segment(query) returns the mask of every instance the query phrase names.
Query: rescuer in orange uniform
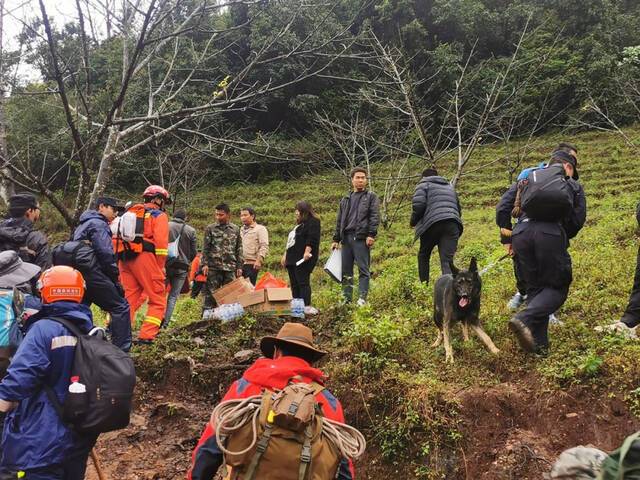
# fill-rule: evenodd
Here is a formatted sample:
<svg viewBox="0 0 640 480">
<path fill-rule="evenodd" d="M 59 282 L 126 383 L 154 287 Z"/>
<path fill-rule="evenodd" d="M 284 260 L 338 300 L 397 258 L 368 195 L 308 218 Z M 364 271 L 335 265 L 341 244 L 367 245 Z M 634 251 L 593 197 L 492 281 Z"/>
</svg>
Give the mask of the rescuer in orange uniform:
<svg viewBox="0 0 640 480">
<path fill-rule="evenodd" d="M 165 265 L 167 257 L 169 232 L 168 217 L 164 210 L 165 205 L 171 204 L 169 192 L 160 186 L 151 185 L 143 193 L 144 203 L 131 206 L 124 215 L 132 211 L 139 219 L 138 224 L 142 230 L 140 237 L 132 242 L 124 242 L 114 238 L 119 256 L 119 266 L 122 284 L 124 288 L 126 298 L 130 305 L 131 319 L 133 325 L 135 320 L 136 312 L 143 302 L 145 296 L 148 297 L 148 309 L 139 333 L 138 343 L 151 343 L 159 332 L 166 306 L 165 281 Z"/>
</svg>

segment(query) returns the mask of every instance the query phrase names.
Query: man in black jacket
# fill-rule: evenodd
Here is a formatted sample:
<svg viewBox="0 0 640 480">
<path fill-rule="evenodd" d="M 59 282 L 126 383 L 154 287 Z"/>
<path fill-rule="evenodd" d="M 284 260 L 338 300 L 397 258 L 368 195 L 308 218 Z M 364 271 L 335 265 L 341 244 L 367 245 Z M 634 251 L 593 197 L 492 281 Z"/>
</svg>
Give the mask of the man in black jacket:
<svg viewBox="0 0 640 480">
<path fill-rule="evenodd" d="M 451 274 L 450 266 L 456 252 L 459 238 L 463 230 L 463 226 L 461 218 L 461 209 L 458 197 L 452 185 L 444 177 L 438 176 L 436 169 L 428 168 L 423 171 L 423 177 L 416 187 L 412 202 L 412 213 L 410 221 L 411 227 L 415 227 L 415 239 L 420 238 L 420 249 L 418 255 L 418 265 L 420 281 L 428 283 L 429 279 L 429 262 L 433 250 L 437 245 L 440 259 L 442 274 Z"/>
<path fill-rule="evenodd" d="M 13 250 L 17 251 L 23 261 L 37 265 L 44 271 L 51 266 L 51 255 L 47 238 L 43 233 L 35 229 L 34 224 L 40 219 L 40 207 L 35 195 L 24 193 L 13 195 L 9 201 L 9 213 L 8 218 L 0 223 L 0 251 Z"/>
<path fill-rule="evenodd" d="M 572 279 L 571 258 L 568 251 L 569 240 L 575 237 L 584 225 L 586 218 L 586 201 L 583 187 L 578 183 L 577 158 L 563 150 L 555 150 L 547 168 L 560 164 L 569 178 L 568 183 L 573 191 L 573 208 L 566 217 L 557 222 L 534 220 L 521 213 L 512 233 L 512 247 L 519 271 L 527 288 L 527 306 L 510 320 L 509 325 L 523 349 L 530 352 L 543 353 L 548 349 L 548 328 L 549 316 L 564 304 Z M 511 212 L 516 202 L 518 185 L 514 184 L 503 196 L 498 213 L 507 211 Z"/>
<path fill-rule="evenodd" d="M 335 231 L 333 239 L 332 249 L 340 248 L 342 244 L 342 270 L 343 294 L 347 303 L 352 302 L 353 290 L 353 276 L 354 262 L 358 265 L 359 273 L 359 306 L 365 306 L 369 288 L 370 274 L 370 250 L 374 244 L 380 219 L 379 206 L 379 200 L 376 194 L 367 190 L 367 171 L 363 168 L 357 167 L 351 170 L 351 181 L 354 191 L 341 199 L 338 211 Z"/>
</svg>

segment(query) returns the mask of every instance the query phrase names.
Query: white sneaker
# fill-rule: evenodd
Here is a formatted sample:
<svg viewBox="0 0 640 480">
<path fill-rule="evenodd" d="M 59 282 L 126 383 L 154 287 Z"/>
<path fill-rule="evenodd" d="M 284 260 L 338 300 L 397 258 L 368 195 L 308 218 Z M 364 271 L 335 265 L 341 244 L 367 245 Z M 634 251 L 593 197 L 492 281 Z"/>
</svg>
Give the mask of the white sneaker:
<svg viewBox="0 0 640 480">
<path fill-rule="evenodd" d="M 357 302 L 357 305 L 358 307 L 362 307 L 366 305 L 367 303 L 365 299 L 361 298 L 359 298 Z"/>
<path fill-rule="evenodd" d="M 555 313 L 553 313 L 549 315 L 548 319 L 549 325 L 560 326 L 564 324 L 563 322 L 556 317 Z"/>
<path fill-rule="evenodd" d="M 526 300 L 526 295 L 522 295 L 520 292 L 516 292 L 513 296 L 509 301 L 507 305 L 508 309 L 512 311 L 515 311 L 519 309 L 523 304 Z"/>
<path fill-rule="evenodd" d="M 305 315 L 314 316 L 318 314 L 319 312 L 317 308 L 310 306 L 305 306 L 304 311 Z"/>
<path fill-rule="evenodd" d="M 597 326 L 594 330 L 598 332 L 611 332 L 615 333 L 620 334 L 626 338 L 631 339 L 638 339 L 636 328 L 631 328 L 621 321 L 618 321 L 614 323 L 606 326 Z"/>
</svg>

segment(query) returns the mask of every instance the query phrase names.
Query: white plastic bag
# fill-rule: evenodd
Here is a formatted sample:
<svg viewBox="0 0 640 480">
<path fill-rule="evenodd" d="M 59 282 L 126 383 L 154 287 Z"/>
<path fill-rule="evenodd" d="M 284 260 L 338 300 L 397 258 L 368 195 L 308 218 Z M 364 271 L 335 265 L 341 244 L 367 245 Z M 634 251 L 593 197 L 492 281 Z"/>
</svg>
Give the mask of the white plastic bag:
<svg viewBox="0 0 640 480">
<path fill-rule="evenodd" d="M 342 257 L 340 249 L 334 249 L 331 254 L 324 267 L 324 269 L 336 282 L 341 283 L 342 281 Z"/>
</svg>

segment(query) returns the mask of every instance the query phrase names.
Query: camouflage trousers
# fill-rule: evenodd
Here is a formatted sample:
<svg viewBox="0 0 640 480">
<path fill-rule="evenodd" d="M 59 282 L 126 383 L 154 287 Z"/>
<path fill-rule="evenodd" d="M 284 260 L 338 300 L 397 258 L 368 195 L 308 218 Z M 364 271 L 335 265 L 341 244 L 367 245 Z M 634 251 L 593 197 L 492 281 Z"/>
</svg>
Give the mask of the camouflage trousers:
<svg viewBox="0 0 640 480">
<path fill-rule="evenodd" d="M 207 279 L 203 291 L 204 298 L 203 309 L 215 308 L 216 304 L 215 300 L 213 297 L 213 292 L 236 278 L 236 271 L 228 271 L 209 269 Z"/>
</svg>

